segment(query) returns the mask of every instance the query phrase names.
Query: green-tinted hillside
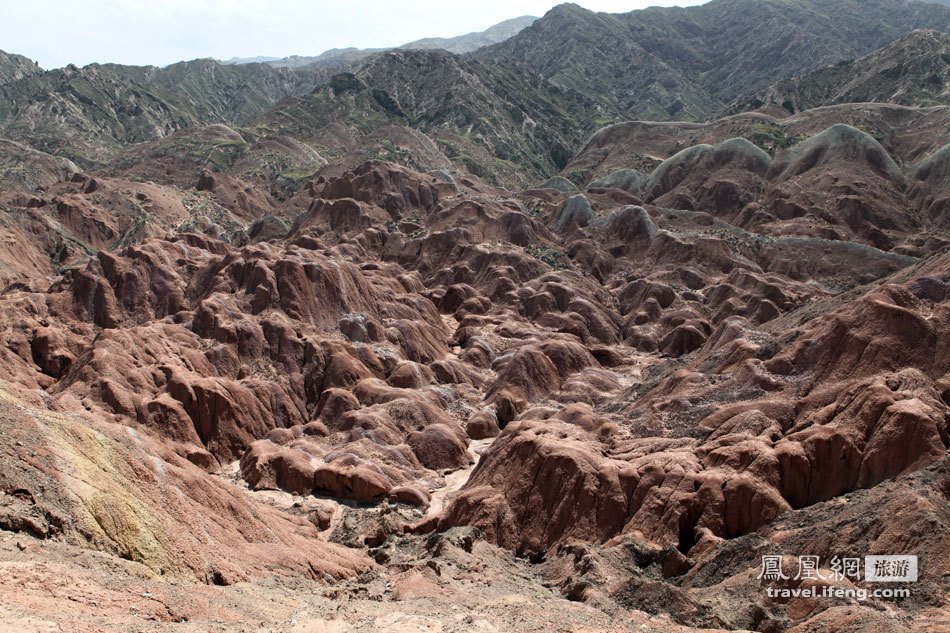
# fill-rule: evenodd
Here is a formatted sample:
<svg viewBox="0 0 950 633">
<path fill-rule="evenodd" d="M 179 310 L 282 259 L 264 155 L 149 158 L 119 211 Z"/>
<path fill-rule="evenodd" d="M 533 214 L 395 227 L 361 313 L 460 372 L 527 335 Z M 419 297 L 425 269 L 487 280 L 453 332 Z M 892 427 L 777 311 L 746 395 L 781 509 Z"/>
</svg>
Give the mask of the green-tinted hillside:
<svg viewBox="0 0 950 633">
<path fill-rule="evenodd" d="M 561 168 L 588 131 L 603 123 L 593 102 L 573 91 L 556 87 L 518 63 L 508 62 L 488 65 L 436 51 L 394 51 L 376 56 L 356 74 L 340 74 L 310 95 L 286 100 L 253 124 L 268 131 L 291 134 L 305 139 L 330 156 L 339 155 L 359 144 L 361 138 L 386 125 L 397 125 L 419 130 L 435 140 L 443 153 L 460 167 L 489 180 L 528 180 Z"/>
<path fill-rule="evenodd" d="M 678 119 L 699 119 L 717 112 L 724 103 L 769 85 L 776 80 L 863 55 L 919 28 L 950 29 L 950 9 L 938 5 L 896 0 L 714 0 L 708 4 L 686 8 L 654 8 L 622 14 L 593 13 L 573 4 L 560 5 L 512 39 L 472 54 L 486 63 L 508 60 L 521 61 L 547 79 L 590 96 L 619 118 Z"/>
<path fill-rule="evenodd" d="M 171 65 L 165 68 L 94 64 L 81 68 L 71 66 L 25 77 L 0 85 L 0 135 L 49 153 L 64 156 L 83 166 L 101 165 L 124 145 L 161 138 L 180 129 L 215 123 L 244 123 L 260 115 L 282 98 L 312 90 L 319 77 L 313 73 L 272 68 L 264 65 L 224 66 L 208 59 Z"/>
<path fill-rule="evenodd" d="M 950 104 L 950 35 L 936 31 L 918 30 L 866 56 L 850 62 L 844 62 L 789 79 L 784 79 L 759 92 L 755 96 L 738 101 L 730 110 L 734 112 L 776 105 L 791 113 L 831 104 L 859 102 L 887 102 L 919 106 Z"/>
</svg>

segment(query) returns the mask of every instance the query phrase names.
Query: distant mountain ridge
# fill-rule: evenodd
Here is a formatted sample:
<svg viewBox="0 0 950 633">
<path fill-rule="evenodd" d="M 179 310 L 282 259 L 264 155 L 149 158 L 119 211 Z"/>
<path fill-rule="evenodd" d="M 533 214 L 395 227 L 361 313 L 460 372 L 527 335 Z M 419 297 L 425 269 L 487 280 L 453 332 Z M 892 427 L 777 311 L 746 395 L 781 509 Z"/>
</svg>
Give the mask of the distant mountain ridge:
<svg viewBox="0 0 950 633">
<path fill-rule="evenodd" d="M 424 38 L 395 47 L 396 49 L 415 50 L 443 50 L 456 54 L 468 53 L 483 47 L 498 43 L 510 38 L 536 21 L 538 17 L 526 15 L 503 21 L 490 27 L 486 30 L 448 38 L 438 37 Z M 263 63 L 279 68 L 306 68 L 317 69 L 330 67 L 361 60 L 373 54 L 394 49 L 384 48 L 375 48 L 361 49 L 353 47 L 330 49 L 316 56 L 305 56 L 295 55 L 281 58 L 271 57 L 234 58 L 220 62 L 229 65 L 237 65 L 249 63 Z"/>
</svg>

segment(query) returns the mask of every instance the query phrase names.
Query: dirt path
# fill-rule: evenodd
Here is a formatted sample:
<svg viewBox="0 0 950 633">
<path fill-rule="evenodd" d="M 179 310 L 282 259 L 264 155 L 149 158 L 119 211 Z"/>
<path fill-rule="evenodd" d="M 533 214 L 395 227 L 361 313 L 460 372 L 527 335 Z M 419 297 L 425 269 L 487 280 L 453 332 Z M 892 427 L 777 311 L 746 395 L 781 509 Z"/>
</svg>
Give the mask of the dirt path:
<svg viewBox="0 0 950 633">
<path fill-rule="evenodd" d="M 445 476 L 445 486 L 433 492 L 426 514 L 426 518 L 434 516 L 442 511 L 446 504 L 447 500 L 467 482 L 471 474 L 477 465 L 481 455 L 493 442 L 494 438 L 479 440 L 473 440 L 469 445 L 468 450 L 474 461 L 469 467 L 458 470 Z"/>
</svg>

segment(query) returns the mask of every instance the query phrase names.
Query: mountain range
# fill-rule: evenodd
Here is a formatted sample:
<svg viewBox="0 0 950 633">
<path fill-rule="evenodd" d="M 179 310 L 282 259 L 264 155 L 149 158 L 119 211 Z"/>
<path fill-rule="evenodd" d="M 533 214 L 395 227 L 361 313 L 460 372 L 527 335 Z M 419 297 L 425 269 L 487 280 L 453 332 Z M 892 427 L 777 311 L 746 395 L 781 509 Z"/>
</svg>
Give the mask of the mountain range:
<svg viewBox="0 0 950 633">
<path fill-rule="evenodd" d="M 513 36 L 538 19 L 534 16 L 523 16 L 499 22 L 486 30 L 448 38 L 434 37 L 419 39 L 394 48 L 409 50 L 443 50 L 456 54 L 464 54 L 505 40 Z M 361 49 L 351 47 L 340 49 L 330 49 L 316 56 L 303 56 L 297 55 L 280 58 L 265 57 L 243 58 L 232 58 L 221 63 L 230 64 L 265 63 L 274 67 L 299 68 L 309 68 L 314 69 L 336 67 L 361 60 L 373 54 L 387 50 L 383 48 Z"/>
<path fill-rule="evenodd" d="M 897 0 L 839 1 L 718 0 L 697 7 L 642 10 L 624 14 L 598 14 L 570 4 L 560 5 L 524 29 L 530 18 L 499 25 L 501 37 L 521 28 L 511 38 L 456 58 L 435 52 L 380 52 L 346 61 L 347 67 L 275 68 L 266 64 L 225 65 L 209 60 L 179 63 L 165 68 L 98 65 L 36 73 L 36 66 L 5 56 L 0 76 L 20 77 L 0 84 L 0 134 L 38 150 L 63 156 L 85 167 L 106 165 L 123 145 L 158 139 L 180 129 L 211 124 L 254 127 L 259 116 L 265 129 L 291 109 L 301 108 L 308 113 L 293 112 L 294 124 L 318 153 L 338 156 L 379 152 L 379 147 L 361 148 L 362 137 L 392 125 L 435 136 L 431 164 L 450 162 L 496 182 L 526 182 L 558 171 L 587 135 L 608 122 L 630 119 L 702 120 L 728 108 L 730 103 L 766 87 L 777 77 L 789 77 L 864 55 L 914 29 L 948 30 L 950 13 L 939 5 Z M 372 98 L 341 101 L 330 80 L 334 73 L 350 73 Z M 322 114 L 325 110 L 341 120 L 331 140 Z M 394 89 L 390 77 L 399 77 L 399 90 Z M 304 100 L 277 104 L 286 97 Z M 447 98 L 449 107 L 432 107 Z"/>
<path fill-rule="evenodd" d="M 538 22 L 506 41 L 472 54 L 483 62 L 517 59 L 549 81 L 597 99 L 610 115 L 626 119 L 670 119 L 701 120 L 719 111 L 726 103 L 771 84 L 778 77 L 788 77 L 869 53 L 915 29 L 928 28 L 946 32 L 949 26 L 947 11 L 938 5 L 890 0 L 834 1 L 719 0 L 687 8 L 654 8 L 617 15 L 590 12 L 574 4 L 559 5 Z"/>
</svg>

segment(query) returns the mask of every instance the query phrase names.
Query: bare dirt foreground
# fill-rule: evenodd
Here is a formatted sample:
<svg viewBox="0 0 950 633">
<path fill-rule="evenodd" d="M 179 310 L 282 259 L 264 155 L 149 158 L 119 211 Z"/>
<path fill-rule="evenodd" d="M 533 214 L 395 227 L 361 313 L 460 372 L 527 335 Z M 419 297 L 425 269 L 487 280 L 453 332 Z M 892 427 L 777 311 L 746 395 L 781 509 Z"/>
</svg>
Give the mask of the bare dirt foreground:
<svg viewBox="0 0 950 633">
<path fill-rule="evenodd" d="M 674 625 L 668 617 L 630 611 L 617 619 L 584 604 L 557 597 L 527 563 L 480 540 L 471 553 L 465 551 L 467 537 L 462 530 L 453 539 L 448 535 L 436 538 L 434 545 L 419 537 L 408 537 L 397 545 L 399 562 L 356 579 L 331 586 L 303 578 L 277 577 L 224 587 L 153 580 L 142 566 L 108 554 L 3 531 L 0 537 L 0 632 L 195 631 L 337 633 L 354 632 L 431 633 L 471 631 L 551 631 L 598 632 L 618 631 L 669 632 L 697 630 Z M 443 549 L 444 555 L 432 557 L 432 549 Z"/>
<path fill-rule="evenodd" d="M 446 485 L 435 493 L 426 511 L 403 504 L 374 505 L 274 490 L 252 491 L 241 476 L 237 461 L 212 476 L 216 486 L 235 497 L 224 502 L 230 512 L 245 506 L 256 520 L 269 522 L 273 543 L 259 542 L 256 547 L 272 549 L 273 558 L 256 550 L 254 557 L 274 564 L 273 573 L 238 582 L 212 575 L 207 584 L 156 574 L 155 569 L 109 552 L 71 544 L 55 528 L 57 512 L 69 507 L 69 494 L 77 494 L 79 506 L 92 512 L 104 533 L 124 535 L 132 550 L 148 559 L 147 532 L 136 526 L 122 525 L 122 505 L 127 513 L 141 512 L 136 500 L 105 501 L 110 493 L 101 489 L 103 477 L 118 477 L 123 469 L 99 458 L 115 455 L 117 438 L 139 448 L 144 438 L 100 424 L 87 418 L 55 414 L 0 389 L 0 416 L 4 421 L 4 451 L 15 451 L 25 465 L 53 464 L 70 483 L 51 489 L 31 470 L 31 493 L 24 489 L 0 494 L 0 515 L 8 525 L 13 517 L 20 517 L 19 531 L 0 530 L 0 632 L 277 631 L 316 633 L 370 632 L 531 631 L 568 631 L 695 631 L 675 625 L 667 615 L 655 616 L 634 610 L 615 617 L 596 607 L 565 599 L 541 567 L 489 543 L 477 529 L 461 527 L 436 535 L 400 534 L 371 547 L 373 526 L 418 521 L 439 512 L 467 480 L 479 456 L 493 440 L 473 440 L 469 449 L 473 464 L 445 475 Z M 297 563 L 292 554 L 280 549 L 279 535 L 287 541 L 292 523 L 274 523 L 270 517 L 310 516 L 323 530 L 305 545 L 318 553 L 309 575 L 286 571 Z M 99 450 L 52 440 L 55 435 L 67 436 L 89 432 L 100 443 Z M 200 555 L 227 570 L 216 547 L 236 547 L 204 534 L 209 548 Z M 340 562 L 363 572 L 343 579 L 334 576 Z M 110 506 L 111 518 L 103 519 L 95 510 L 101 503 Z M 149 488 L 144 480 L 129 485 L 141 494 Z M 223 521 L 207 511 L 204 526 Z M 156 462 L 139 455 L 149 469 Z M 16 467 L 5 470 L 7 477 L 16 476 Z M 30 535 L 47 529 L 46 539 Z M 351 559 L 332 548 L 345 549 Z"/>
</svg>

